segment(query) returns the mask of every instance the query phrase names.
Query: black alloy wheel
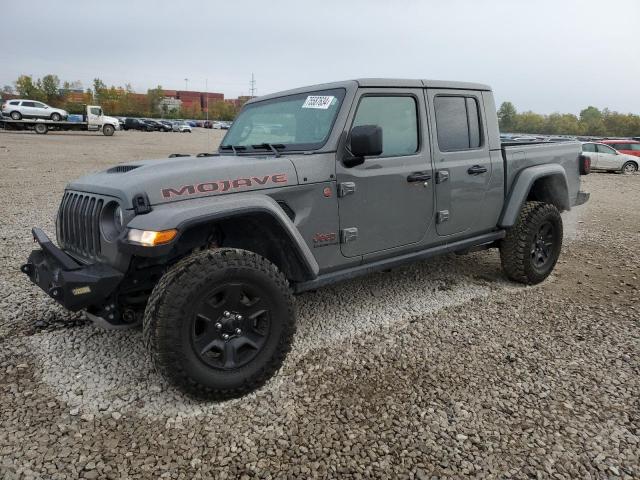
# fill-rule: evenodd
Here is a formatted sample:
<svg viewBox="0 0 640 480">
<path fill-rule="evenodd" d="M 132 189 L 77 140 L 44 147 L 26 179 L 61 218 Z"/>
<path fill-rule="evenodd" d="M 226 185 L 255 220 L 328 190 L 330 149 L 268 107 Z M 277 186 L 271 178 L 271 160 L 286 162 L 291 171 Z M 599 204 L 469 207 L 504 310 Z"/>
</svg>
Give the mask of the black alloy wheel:
<svg viewBox="0 0 640 480">
<path fill-rule="evenodd" d="M 218 286 L 198 304 L 193 315 L 191 338 L 194 350 L 199 358 L 210 367 L 225 370 L 232 370 L 243 366 L 252 361 L 262 349 L 270 332 L 272 307 L 266 294 L 256 285 L 239 281 L 226 283 Z"/>
</svg>

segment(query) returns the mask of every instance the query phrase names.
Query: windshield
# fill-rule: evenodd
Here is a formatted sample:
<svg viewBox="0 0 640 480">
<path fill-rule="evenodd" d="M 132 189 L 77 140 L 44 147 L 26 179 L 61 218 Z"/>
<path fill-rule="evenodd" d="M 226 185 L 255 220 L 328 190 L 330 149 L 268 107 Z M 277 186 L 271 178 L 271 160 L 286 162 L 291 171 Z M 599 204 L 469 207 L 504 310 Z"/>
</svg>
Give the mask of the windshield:
<svg viewBox="0 0 640 480">
<path fill-rule="evenodd" d="M 221 147 L 242 147 L 246 149 L 259 148 L 263 149 L 265 144 L 277 145 L 281 150 L 311 150 L 319 148 L 325 143 L 329 135 L 345 94 L 345 89 L 332 89 L 293 95 L 266 100 L 247 105 L 233 123 L 223 141 Z"/>
</svg>

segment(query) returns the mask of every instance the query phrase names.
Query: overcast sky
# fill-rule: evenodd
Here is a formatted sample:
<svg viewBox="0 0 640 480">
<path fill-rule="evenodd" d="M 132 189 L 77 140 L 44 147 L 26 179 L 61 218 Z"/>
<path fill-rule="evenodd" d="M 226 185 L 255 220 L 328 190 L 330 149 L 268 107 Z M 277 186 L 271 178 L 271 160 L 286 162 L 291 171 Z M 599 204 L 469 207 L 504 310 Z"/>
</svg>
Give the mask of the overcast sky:
<svg viewBox="0 0 640 480">
<path fill-rule="evenodd" d="M 158 84 L 168 89 L 185 89 L 185 77 L 190 90 L 205 90 L 205 78 L 211 91 L 221 91 L 229 98 L 249 93 L 249 80 L 254 72 L 258 95 L 310 84 L 361 77 L 396 77 L 475 81 L 492 85 L 497 101 L 511 100 L 519 110 L 577 112 L 589 104 L 623 112 L 640 113 L 640 0 L 456 0 L 320 1 L 288 0 L 251 1 L 236 0 L 214 1 L 68 0 L 61 2 L 35 0 L 21 1 L 2 1 L 0 39 L 0 85 L 10 84 L 22 73 L 40 76 L 53 72 L 63 80 L 81 80 L 86 88 L 96 76 L 109 85 L 131 84 L 140 93 Z"/>
</svg>

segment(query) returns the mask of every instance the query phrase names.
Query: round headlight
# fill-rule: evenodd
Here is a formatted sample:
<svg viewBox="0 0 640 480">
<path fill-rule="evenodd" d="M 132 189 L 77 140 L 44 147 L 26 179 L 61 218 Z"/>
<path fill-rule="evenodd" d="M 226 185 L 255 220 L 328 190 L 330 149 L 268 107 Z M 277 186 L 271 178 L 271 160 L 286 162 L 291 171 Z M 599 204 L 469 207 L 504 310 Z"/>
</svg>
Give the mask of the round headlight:
<svg viewBox="0 0 640 480">
<path fill-rule="evenodd" d="M 124 216 L 122 208 L 119 205 L 114 211 L 114 216 L 113 220 L 114 226 L 118 232 L 122 231 L 122 230 L 124 226 Z"/>
</svg>

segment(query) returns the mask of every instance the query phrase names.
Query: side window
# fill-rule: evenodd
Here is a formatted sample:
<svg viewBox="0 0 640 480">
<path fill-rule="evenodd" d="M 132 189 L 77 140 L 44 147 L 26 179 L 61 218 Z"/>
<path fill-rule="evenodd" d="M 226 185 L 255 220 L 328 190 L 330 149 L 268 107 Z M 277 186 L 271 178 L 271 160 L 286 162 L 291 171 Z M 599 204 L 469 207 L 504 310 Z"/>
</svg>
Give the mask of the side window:
<svg viewBox="0 0 640 480">
<path fill-rule="evenodd" d="M 46 106 L 47 105 L 37 102 L 33 102 L 33 106 L 37 108 L 45 108 Z"/>
<path fill-rule="evenodd" d="M 383 152 L 380 156 L 399 156 L 412 154 L 418 151 L 418 131 L 417 108 L 415 99 L 410 96 L 363 96 L 360 102 L 354 119 L 353 126 L 366 125 L 379 125 L 383 131 Z"/>
<path fill-rule="evenodd" d="M 11 105 L 18 105 L 21 103 L 18 101 L 12 101 L 8 103 Z"/>
<path fill-rule="evenodd" d="M 90 110 L 91 114 L 99 116 L 101 113 L 101 109 L 98 107 L 92 107 Z"/>
<path fill-rule="evenodd" d="M 617 150 L 630 150 L 631 148 L 630 144 L 611 144 L 612 147 Z"/>
<path fill-rule="evenodd" d="M 441 151 L 458 151 L 479 148 L 482 144 L 482 134 L 478 103 L 476 98 L 460 96 L 444 96 L 438 95 L 434 99 L 438 144 Z"/>
<path fill-rule="evenodd" d="M 608 154 L 614 154 L 616 153 L 615 150 L 608 146 L 599 144 L 597 147 L 599 153 Z"/>
<path fill-rule="evenodd" d="M 28 101 L 24 101 L 23 103 L 22 101 L 22 106 L 25 107 L 35 107 L 35 103 L 33 102 Z"/>
<path fill-rule="evenodd" d="M 583 143 L 582 150 L 584 152 L 596 152 L 596 148 L 595 144 L 589 143 L 585 143 L 584 145 Z"/>
</svg>

